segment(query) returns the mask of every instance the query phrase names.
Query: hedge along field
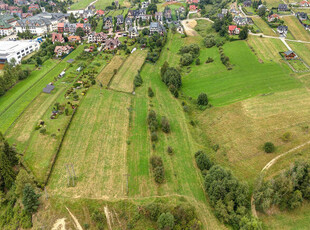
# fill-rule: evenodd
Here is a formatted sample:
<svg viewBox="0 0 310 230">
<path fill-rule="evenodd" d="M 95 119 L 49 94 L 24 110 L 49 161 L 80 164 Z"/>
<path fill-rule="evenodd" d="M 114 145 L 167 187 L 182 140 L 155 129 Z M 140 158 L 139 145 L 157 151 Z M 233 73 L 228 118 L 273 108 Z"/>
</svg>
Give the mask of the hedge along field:
<svg viewBox="0 0 310 230">
<path fill-rule="evenodd" d="M 209 49 L 203 48 L 200 55 L 201 65 L 197 66 L 194 64 L 191 65 L 191 72 L 183 77 L 183 85 L 182 90 L 185 94 L 194 98 L 197 98 L 200 93 L 204 92 L 208 94 L 211 104 L 215 106 L 222 106 L 261 94 L 287 90 L 301 87 L 301 83 L 296 79 L 288 74 L 290 73 L 289 67 L 275 63 L 260 63 L 255 55 L 247 45 L 245 41 L 236 41 L 234 42 L 227 43 L 223 46 L 225 55 L 229 57 L 230 61 L 233 66 L 233 70 L 228 71 L 222 63 L 221 63 L 218 51 L 216 47 Z M 210 57 L 214 58 L 214 62 L 206 64 L 205 62 L 209 56 Z"/>
<path fill-rule="evenodd" d="M 126 162 L 127 142 L 127 134 L 129 122 L 129 113 L 128 109 L 130 105 L 131 96 L 125 94 L 102 89 L 94 85 L 89 91 L 80 106 L 72 122 L 64 140 L 62 148 L 60 152 L 49 182 L 49 190 L 55 195 L 59 195 L 75 197 L 96 198 L 111 198 L 124 196 L 126 183 L 124 175 L 127 171 Z M 77 178 L 75 187 L 67 187 L 67 177 L 65 165 L 72 162 Z"/>
<path fill-rule="evenodd" d="M 137 50 L 129 56 L 124 63 L 117 73 L 113 78 L 112 82 L 110 86 L 113 89 L 120 91 L 128 92 L 132 92 L 133 90 L 133 81 L 138 72 L 142 66 L 144 62 L 147 55 L 147 51 L 145 50 Z"/>
<path fill-rule="evenodd" d="M 117 72 L 119 69 L 123 64 L 125 60 L 125 58 L 118 55 L 115 55 L 110 61 L 106 67 L 101 71 L 97 77 L 97 80 L 104 86 L 108 86 L 108 85 L 115 74 L 115 70 L 117 74 Z"/>
<path fill-rule="evenodd" d="M 22 95 L 29 89 L 37 83 L 40 79 L 42 77 L 52 68 L 58 63 L 57 61 L 50 59 L 43 63 L 43 65 L 39 68 L 41 69 L 36 69 L 32 71 L 29 77 L 23 80 L 18 82 L 14 87 L 7 91 L 4 95 L 0 97 L 0 114 L 11 104 L 19 97 Z"/>
<path fill-rule="evenodd" d="M 68 60 L 72 58 L 76 58 L 82 51 L 83 53 L 84 46 L 80 46 L 70 54 L 58 64 L 47 73 L 44 77 L 44 78 L 34 85 L 31 89 L 24 93 L 22 97 L 18 98 L 14 103 L 10 108 L 0 115 L 0 131 L 4 133 L 11 125 L 20 115 L 27 107 L 32 101 L 35 97 L 41 93 L 43 89 L 48 83 L 53 81 L 55 77 L 56 77 L 66 68 L 70 65 L 67 61 Z"/>
<path fill-rule="evenodd" d="M 309 41 L 310 41 L 310 32 L 306 31 L 299 21 L 295 16 L 290 16 L 288 17 L 282 17 L 282 20 L 284 20 L 285 24 L 288 25 L 288 29 L 289 31 L 296 40 Z"/>
</svg>

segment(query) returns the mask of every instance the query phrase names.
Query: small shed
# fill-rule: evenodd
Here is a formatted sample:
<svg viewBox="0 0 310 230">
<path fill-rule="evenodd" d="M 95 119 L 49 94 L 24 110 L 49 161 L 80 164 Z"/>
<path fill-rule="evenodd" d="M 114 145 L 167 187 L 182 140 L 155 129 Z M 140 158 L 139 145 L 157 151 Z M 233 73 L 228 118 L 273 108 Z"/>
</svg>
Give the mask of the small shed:
<svg viewBox="0 0 310 230">
<path fill-rule="evenodd" d="M 65 73 L 65 71 L 62 71 L 59 75 L 58 77 L 60 78 L 64 77 Z"/>
<path fill-rule="evenodd" d="M 50 94 L 53 89 L 54 91 L 55 86 L 50 84 L 49 84 L 44 88 L 43 89 L 44 94 L 45 93 L 49 93 Z"/>
<path fill-rule="evenodd" d="M 79 67 L 78 67 L 76 71 L 79 72 L 83 69 L 82 68 L 81 66 Z"/>
<path fill-rule="evenodd" d="M 284 51 L 284 55 L 287 60 L 290 60 L 298 58 L 297 57 L 297 55 L 294 51 L 290 50 L 285 52 Z"/>
</svg>

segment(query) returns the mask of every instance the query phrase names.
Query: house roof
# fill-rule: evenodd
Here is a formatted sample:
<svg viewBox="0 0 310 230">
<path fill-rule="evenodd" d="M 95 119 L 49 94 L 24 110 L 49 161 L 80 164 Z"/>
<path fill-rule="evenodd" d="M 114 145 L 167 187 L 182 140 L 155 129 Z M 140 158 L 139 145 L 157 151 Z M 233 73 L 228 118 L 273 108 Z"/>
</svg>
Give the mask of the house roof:
<svg viewBox="0 0 310 230">
<path fill-rule="evenodd" d="M 64 41 L 64 37 L 63 39 L 62 34 L 56 33 L 52 33 L 52 42 L 56 41 L 56 40 L 60 42 Z"/>
<path fill-rule="evenodd" d="M 283 53 L 288 56 L 292 54 L 295 54 L 296 55 L 294 51 L 290 50 L 287 51 Z"/>
<path fill-rule="evenodd" d="M 234 25 L 229 25 L 228 30 L 231 31 L 236 29 L 238 27 Z"/>
<path fill-rule="evenodd" d="M 51 91 L 56 87 L 54 85 L 48 84 L 48 86 L 47 84 L 45 88 L 43 88 L 43 92 L 46 93 L 51 93 Z"/>
</svg>

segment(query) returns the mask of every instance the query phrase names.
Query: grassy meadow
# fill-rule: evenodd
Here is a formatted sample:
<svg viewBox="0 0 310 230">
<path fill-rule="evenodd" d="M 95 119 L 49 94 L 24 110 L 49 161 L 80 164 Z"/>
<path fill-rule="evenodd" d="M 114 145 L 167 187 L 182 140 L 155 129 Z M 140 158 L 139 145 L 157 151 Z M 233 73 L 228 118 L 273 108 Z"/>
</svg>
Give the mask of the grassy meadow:
<svg viewBox="0 0 310 230">
<path fill-rule="evenodd" d="M 292 35 L 294 40 L 310 41 L 310 32 L 304 29 L 304 28 L 297 18 L 294 16 L 290 16 L 288 17 L 284 17 L 282 18 L 284 21 L 287 26 L 288 24 L 288 29 L 289 31 Z"/>
<path fill-rule="evenodd" d="M 297 42 L 293 42 L 287 41 L 288 45 L 296 52 L 298 56 L 302 58 L 309 66 L 310 64 L 310 54 L 309 56 L 310 48 L 310 44 L 299 43 Z"/>
<path fill-rule="evenodd" d="M 113 89 L 120 91 L 128 92 L 132 92 L 134 87 L 133 82 L 135 77 L 142 66 L 144 62 L 147 55 L 147 51 L 145 50 L 137 50 L 129 56 L 124 63 L 117 73 L 113 78 L 112 82 L 110 86 Z"/>
<path fill-rule="evenodd" d="M 272 29 L 261 17 L 254 17 L 252 18 L 256 26 L 259 28 L 260 32 L 265 34 L 266 35 L 273 36 L 277 36 L 277 33 L 273 30 Z"/>
</svg>

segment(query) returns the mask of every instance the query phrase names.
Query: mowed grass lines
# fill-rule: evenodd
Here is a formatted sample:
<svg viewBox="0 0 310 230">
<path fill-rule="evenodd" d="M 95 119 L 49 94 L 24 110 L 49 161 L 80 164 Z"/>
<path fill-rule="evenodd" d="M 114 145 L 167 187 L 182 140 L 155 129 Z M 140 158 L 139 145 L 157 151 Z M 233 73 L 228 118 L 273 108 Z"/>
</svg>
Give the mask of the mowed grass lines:
<svg viewBox="0 0 310 230">
<path fill-rule="evenodd" d="M 132 92 L 133 90 L 133 82 L 135 77 L 142 66 L 144 62 L 147 55 L 147 51 L 146 50 L 140 51 L 142 50 L 137 50 L 128 57 L 120 69 L 115 76 L 114 76 L 111 84 L 110 87 L 119 91 Z"/>
<path fill-rule="evenodd" d="M 107 66 L 101 71 L 97 78 L 102 85 L 107 86 L 110 82 L 112 78 L 118 70 L 122 65 L 125 60 L 125 58 L 118 55 L 115 55 L 111 60 Z"/>
<path fill-rule="evenodd" d="M 302 58 L 309 66 L 310 64 L 310 44 L 299 43 L 295 42 L 290 42 L 288 41 L 289 46 L 296 52 L 298 56 Z"/>
<path fill-rule="evenodd" d="M 310 32 L 306 31 L 304 28 L 295 16 L 291 16 L 289 17 L 284 17 L 282 18 L 284 21 L 287 26 L 288 24 L 288 29 L 291 33 L 294 38 L 294 39 L 299 40 L 306 41 L 310 41 Z"/>
<path fill-rule="evenodd" d="M 74 59 L 82 52 L 83 52 L 84 47 L 83 46 L 79 46 L 78 48 L 69 55 L 53 68 L 53 66 L 50 67 L 52 67 L 48 73 L 30 89 L 23 94 L 22 97 L 18 98 L 7 110 L 0 115 L 0 131 L 4 133 L 7 131 L 7 130 L 11 125 L 19 116 L 26 108 L 33 99 L 42 92 L 43 89 L 48 83 L 53 81 L 55 77 L 56 77 L 66 68 L 70 65 L 67 61 L 69 59 Z"/>
<path fill-rule="evenodd" d="M 252 184 L 259 173 L 268 162 L 278 154 L 282 153 L 309 140 L 309 133 L 304 131 L 304 127 L 310 126 L 310 93 L 304 87 L 283 92 L 277 92 L 273 94 L 262 96 L 257 96 L 253 98 L 224 107 L 215 107 L 198 115 L 199 125 L 201 128 L 212 141 L 212 144 L 218 144 L 220 148 L 216 155 L 216 159 L 220 163 L 230 167 L 239 178 L 247 181 Z M 276 153 L 270 154 L 266 154 L 263 150 L 263 144 L 268 141 L 273 142 L 276 146 Z M 288 132 L 293 136 L 289 142 L 282 141 L 281 137 Z"/>
<path fill-rule="evenodd" d="M 255 24 L 261 31 L 263 33 L 266 35 L 275 36 L 277 36 L 276 32 L 273 31 L 264 20 L 260 17 L 252 17 L 253 20 Z"/>
<path fill-rule="evenodd" d="M 100 198 L 108 197 L 110 198 L 123 196 L 125 193 L 126 186 L 124 174 L 127 172 L 126 164 L 127 138 L 127 134 L 129 122 L 129 116 L 130 96 L 128 95 L 107 90 L 101 90 L 95 86 L 90 89 L 80 106 L 71 124 L 64 141 L 50 180 L 49 187 L 53 194 L 75 197 Z M 75 187 L 67 187 L 67 174 L 65 166 L 68 163 L 73 163 L 77 178 Z"/>
<path fill-rule="evenodd" d="M 289 74 L 290 71 L 288 67 L 275 63 L 260 63 L 258 59 L 248 46 L 244 41 L 229 42 L 223 46 L 225 55 L 229 57 L 230 61 L 233 66 L 233 70 L 228 71 L 220 61 L 219 52 L 216 47 L 209 49 L 202 49 L 200 55 L 201 65 L 191 64 L 191 72 L 183 78 L 183 84 L 182 91 L 190 97 L 197 98 L 200 93 L 203 92 L 207 93 L 210 99 L 211 104 L 218 106 L 226 105 L 238 101 L 261 94 L 292 89 L 300 87 L 300 82 Z M 208 57 L 212 57 L 214 62 L 206 64 L 205 63 Z"/>
<path fill-rule="evenodd" d="M 283 62 L 279 52 L 282 52 L 287 50 L 286 46 L 285 46 L 281 40 L 277 39 L 266 38 L 262 38 L 257 36 L 249 36 L 248 40 L 247 41 L 249 45 L 253 48 L 258 58 L 264 62 Z"/>
</svg>

